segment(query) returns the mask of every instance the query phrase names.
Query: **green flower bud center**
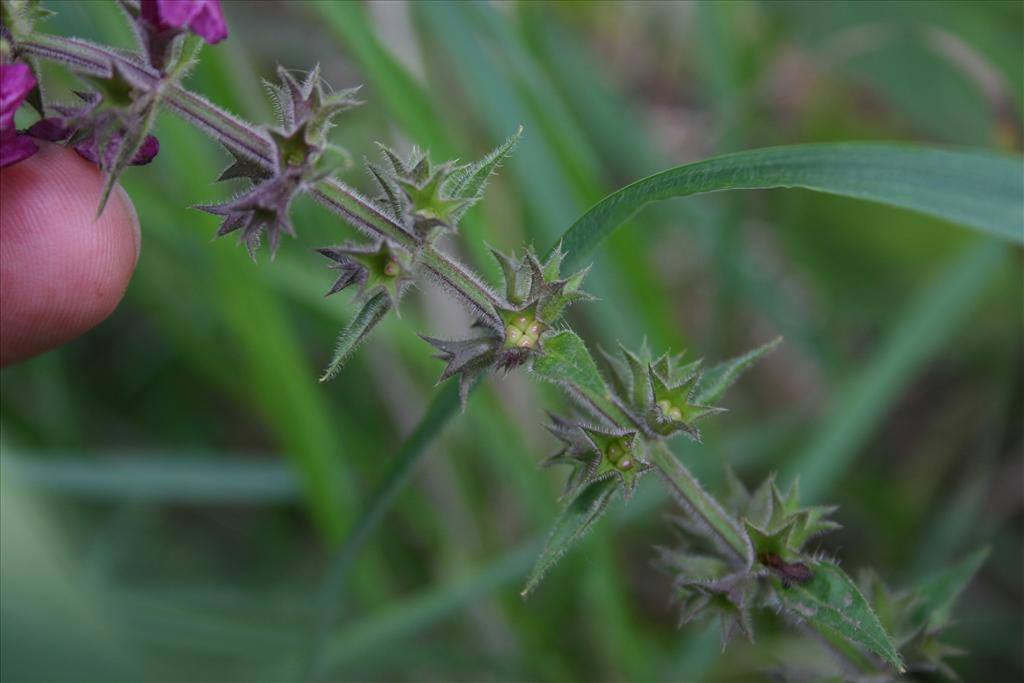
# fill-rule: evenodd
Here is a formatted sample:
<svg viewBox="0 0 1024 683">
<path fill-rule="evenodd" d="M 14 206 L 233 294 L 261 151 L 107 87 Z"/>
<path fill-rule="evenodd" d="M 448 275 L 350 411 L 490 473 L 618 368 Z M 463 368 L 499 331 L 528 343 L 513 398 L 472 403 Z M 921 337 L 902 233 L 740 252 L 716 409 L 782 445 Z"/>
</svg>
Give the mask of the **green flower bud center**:
<svg viewBox="0 0 1024 683">
<path fill-rule="evenodd" d="M 545 325 L 536 319 L 531 312 L 521 312 L 513 315 L 506 323 L 505 345 L 509 347 L 534 348 L 538 346 L 540 337 L 545 329 Z"/>
<path fill-rule="evenodd" d="M 657 406 L 665 417 L 673 421 L 679 422 L 683 422 L 683 414 L 679 407 L 676 406 L 667 400 L 661 400 L 657 402 Z"/>
<path fill-rule="evenodd" d="M 393 278 L 398 276 L 401 272 L 401 267 L 399 263 L 393 259 L 389 259 L 384 266 L 383 271 L 385 276 Z"/>
<path fill-rule="evenodd" d="M 611 442 L 607 448 L 604 455 L 609 462 L 620 470 L 629 470 L 633 468 L 634 464 L 632 456 L 632 447 L 630 441 L 624 437 Z"/>
</svg>

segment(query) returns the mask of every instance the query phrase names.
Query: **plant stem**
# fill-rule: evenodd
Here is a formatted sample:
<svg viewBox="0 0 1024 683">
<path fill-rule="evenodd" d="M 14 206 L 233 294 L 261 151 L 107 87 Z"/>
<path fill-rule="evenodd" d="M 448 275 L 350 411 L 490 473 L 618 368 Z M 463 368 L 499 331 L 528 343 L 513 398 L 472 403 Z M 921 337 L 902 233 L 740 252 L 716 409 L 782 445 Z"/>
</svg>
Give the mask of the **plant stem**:
<svg viewBox="0 0 1024 683">
<path fill-rule="evenodd" d="M 703 489 L 695 478 L 662 441 L 658 441 L 652 450 L 651 460 L 667 485 L 675 500 L 699 521 L 704 523 L 707 529 L 720 541 L 722 545 L 743 560 L 748 568 L 753 562 L 753 550 L 748 538 L 741 530 L 738 523 L 728 514 L 714 498 Z"/>
<path fill-rule="evenodd" d="M 178 85 L 165 82 L 157 71 L 126 54 L 86 41 L 45 34 L 34 34 L 32 39 L 18 42 L 18 50 L 27 56 L 57 62 L 77 71 L 100 77 L 110 77 L 116 64 L 131 80 L 153 89 L 165 88 L 163 100 L 168 109 L 220 143 L 230 151 L 256 162 L 270 170 L 274 170 L 274 153 L 272 143 L 257 126 L 232 114 L 201 96 Z M 498 298 L 489 288 L 472 275 L 464 265 L 430 245 L 423 245 L 399 223 L 353 189 L 338 180 L 329 178 L 318 182 L 310 192 L 312 198 L 338 214 L 357 229 L 376 239 L 386 239 L 416 253 L 427 270 L 449 285 L 448 289 L 467 304 L 470 309 L 500 326 L 501 322 L 494 310 Z"/>
</svg>

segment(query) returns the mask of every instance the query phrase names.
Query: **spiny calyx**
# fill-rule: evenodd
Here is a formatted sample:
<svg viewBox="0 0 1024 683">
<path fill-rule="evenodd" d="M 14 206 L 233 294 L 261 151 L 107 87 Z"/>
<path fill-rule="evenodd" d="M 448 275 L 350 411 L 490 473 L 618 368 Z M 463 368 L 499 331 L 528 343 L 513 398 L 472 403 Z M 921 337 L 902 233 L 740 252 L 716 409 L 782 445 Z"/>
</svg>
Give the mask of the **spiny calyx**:
<svg viewBox="0 0 1024 683">
<path fill-rule="evenodd" d="M 576 302 L 593 300 L 593 296 L 580 288 L 589 269 L 583 269 L 565 278 L 560 278 L 560 266 L 566 255 L 558 244 L 543 264 L 531 247 L 527 247 L 523 259 L 517 259 L 514 254 L 507 255 L 494 249 L 490 250 L 501 269 L 505 299 L 502 309 L 507 321 L 516 320 L 524 315 L 531 321 L 526 324 L 538 323 L 541 327 L 541 333 L 560 318 L 568 306 Z M 528 331 L 516 324 L 522 333 Z"/>
<path fill-rule="evenodd" d="M 493 368 L 511 370 L 528 363 L 535 355 L 543 353 L 544 339 L 550 334 L 568 305 L 577 301 L 590 300 L 591 296 L 580 289 L 586 269 L 564 279 L 559 279 L 559 267 L 565 255 L 558 247 L 542 265 L 532 249 L 528 248 L 522 260 L 491 250 L 503 272 L 505 300 L 497 302 L 496 308 L 502 325 L 497 328 L 493 322 L 481 320 L 475 326 L 487 331 L 483 335 L 465 340 L 446 340 L 422 337 L 440 351 L 438 357 L 447 363 L 441 381 L 455 375 L 460 375 L 460 394 L 464 401 L 469 388 L 478 376 Z"/>
<path fill-rule="evenodd" d="M 591 484 L 615 476 L 622 488 L 623 497 L 628 500 L 635 490 L 639 477 L 652 468 L 643 453 L 644 445 L 637 432 L 619 428 L 599 427 L 551 415 L 551 422 L 548 428 L 563 444 L 563 449 L 546 460 L 545 465 L 567 464 L 575 468 L 567 483 L 565 496 L 571 497 Z"/>
<path fill-rule="evenodd" d="M 253 186 L 232 199 L 219 204 L 197 206 L 200 210 L 225 217 L 217 233 L 218 237 L 237 231 L 253 257 L 266 232 L 272 253 L 276 253 L 282 233 L 295 235 L 289 216 L 291 201 L 315 183 L 331 175 L 335 169 L 324 163 L 326 151 L 332 150 L 346 157 L 344 150 L 329 143 L 326 138 L 337 114 L 359 103 L 354 99 L 356 88 L 327 95 L 317 67 L 313 69 L 301 84 L 287 70 L 278 67 L 279 85 L 265 83 L 277 110 L 280 125 L 265 128 L 264 133 L 270 144 L 272 161 L 269 167 L 258 161 L 234 153 L 235 161 L 219 175 L 219 180 L 248 179 Z"/>
<path fill-rule="evenodd" d="M 375 200 L 412 235 L 422 243 L 431 243 L 443 232 L 457 230 L 458 223 L 467 210 L 482 197 L 487 181 L 513 149 L 522 133 L 522 126 L 517 133 L 481 160 L 473 164 L 457 165 L 453 160 L 438 165 L 432 164 L 427 153 L 414 147 L 406 160 L 391 148 L 378 143 L 385 162 L 379 165 L 367 164 L 369 173 L 381 192 Z"/>
<path fill-rule="evenodd" d="M 352 285 L 359 285 L 357 300 L 363 301 L 379 292 L 386 292 L 394 309 L 408 288 L 416 280 L 412 255 L 404 249 L 390 243 L 386 239 L 373 244 L 347 244 L 317 249 L 316 251 L 334 262 L 330 267 L 340 272 L 338 278 L 326 295 L 330 296 Z"/>
<path fill-rule="evenodd" d="M 827 518 L 837 509 L 833 506 L 815 506 L 801 507 L 799 503 L 799 483 L 795 480 L 785 495 L 781 492 L 772 476 L 767 478 L 755 492 L 749 495 L 735 477 L 730 484 L 738 518 L 742 520 L 754 550 L 755 557 L 764 566 L 778 573 L 782 568 L 779 563 L 794 562 L 805 557 L 804 547 L 809 540 L 821 534 L 838 529 L 839 525 Z"/>
<path fill-rule="evenodd" d="M 720 408 L 703 405 L 696 399 L 703 375 L 700 360 L 682 363 L 683 354 L 664 354 L 653 360 L 649 348 L 644 344 L 637 353 L 620 346 L 618 355 L 604 353 L 611 370 L 612 384 L 621 407 L 646 430 L 659 436 L 671 436 L 682 431 L 695 440 L 700 441 L 700 432 L 694 423 L 701 418 L 724 411 Z"/>
</svg>

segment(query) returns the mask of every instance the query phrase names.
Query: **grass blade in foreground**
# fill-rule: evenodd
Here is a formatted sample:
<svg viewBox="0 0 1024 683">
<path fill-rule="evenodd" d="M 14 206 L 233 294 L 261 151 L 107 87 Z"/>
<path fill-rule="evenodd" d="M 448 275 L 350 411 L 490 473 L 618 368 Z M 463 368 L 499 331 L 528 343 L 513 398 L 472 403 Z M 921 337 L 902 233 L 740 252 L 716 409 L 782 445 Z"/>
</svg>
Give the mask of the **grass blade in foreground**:
<svg viewBox="0 0 1024 683">
<path fill-rule="evenodd" d="M 340 608 L 349 575 L 357 557 L 385 514 L 390 508 L 433 438 L 438 435 L 449 418 L 459 407 L 457 386 L 449 383 L 435 396 L 423 418 L 403 444 L 387 475 L 370 496 L 353 528 L 333 556 L 329 567 L 317 594 L 316 621 L 303 668 L 303 678 L 313 678 L 321 674 L 322 643 Z"/>
<path fill-rule="evenodd" d="M 1024 245 L 1024 200 L 1020 187 L 1024 186 L 1024 163 L 1020 158 L 986 151 L 964 151 L 932 147 L 867 143 L 843 143 L 788 146 L 740 152 L 681 166 L 644 178 L 611 194 L 587 211 L 564 236 L 563 247 L 568 254 L 566 267 L 577 267 L 610 233 L 648 203 L 700 193 L 734 189 L 800 188 L 853 197 L 908 209 L 957 223 L 1020 245 Z"/>
</svg>

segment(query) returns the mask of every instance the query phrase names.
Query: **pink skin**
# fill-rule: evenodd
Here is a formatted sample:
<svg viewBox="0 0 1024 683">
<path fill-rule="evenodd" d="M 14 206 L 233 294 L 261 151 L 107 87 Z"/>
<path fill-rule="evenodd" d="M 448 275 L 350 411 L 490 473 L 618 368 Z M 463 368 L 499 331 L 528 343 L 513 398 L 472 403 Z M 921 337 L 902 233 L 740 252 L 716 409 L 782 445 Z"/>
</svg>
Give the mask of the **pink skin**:
<svg viewBox="0 0 1024 683">
<path fill-rule="evenodd" d="M 0 367 L 24 360 L 74 339 L 106 319 L 123 297 L 138 258 L 140 237 L 137 215 L 127 195 L 118 186 L 100 219 L 94 219 L 103 183 L 97 167 L 69 149 L 39 141 L 39 153 L 0 172 Z"/>
</svg>

